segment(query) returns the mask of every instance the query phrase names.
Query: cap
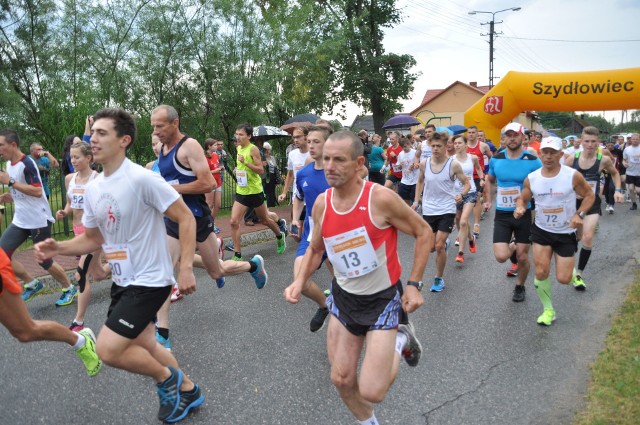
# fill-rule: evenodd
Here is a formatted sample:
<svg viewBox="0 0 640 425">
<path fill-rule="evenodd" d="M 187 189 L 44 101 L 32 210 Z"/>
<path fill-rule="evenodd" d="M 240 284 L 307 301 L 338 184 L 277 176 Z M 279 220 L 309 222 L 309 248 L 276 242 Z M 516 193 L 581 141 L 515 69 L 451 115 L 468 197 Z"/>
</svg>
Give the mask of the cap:
<svg viewBox="0 0 640 425">
<path fill-rule="evenodd" d="M 557 151 L 561 151 L 562 149 L 562 141 L 563 140 L 558 137 L 554 137 L 550 136 L 551 137 L 546 137 L 542 139 L 540 146 L 540 150 L 541 150 L 545 148 L 551 148 Z"/>
<path fill-rule="evenodd" d="M 511 122 L 504 127 L 503 132 L 504 134 L 508 131 L 513 131 L 519 134 L 524 134 L 525 129 L 524 128 L 521 124 L 515 122 Z"/>
<path fill-rule="evenodd" d="M 263 149 L 267 149 L 272 150 L 272 147 L 270 143 L 266 142 L 264 142 L 263 147 Z"/>
</svg>

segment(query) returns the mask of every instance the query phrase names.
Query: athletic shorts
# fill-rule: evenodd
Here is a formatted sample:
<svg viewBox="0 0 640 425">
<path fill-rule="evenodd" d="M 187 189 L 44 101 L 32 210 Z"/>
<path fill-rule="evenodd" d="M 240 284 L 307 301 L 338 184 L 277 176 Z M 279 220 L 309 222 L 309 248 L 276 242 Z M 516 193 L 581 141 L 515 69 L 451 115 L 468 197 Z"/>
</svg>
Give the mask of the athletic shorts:
<svg viewBox="0 0 640 425">
<path fill-rule="evenodd" d="M 84 233 L 85 233 L 85 229 L 84 225 L 80 224 L 74 224 L 73 227 L 73 232 L 75 236 L 78 236 Z"/>
<path fill-rule="evenodd" d="M 407 200 L 413 202 L 415 198 L 415 193 L 416 185 L 406 185 L 402 183 L 399 183 L 398 188 L 398 193 L 403 200 Z"/>
<path fill-rule="evenodd" d="M 454 212 L 449 214 L 435 215 L 428 215 L 430 216 L 423 215 L 423 219 L 430 225 L 432 230 L 434 234 L 439 231 L 447 233 L 451 233 L 452 232 L 456 214 Z"/>
<path fill-rule="evenodd" d="M 625 181 L 627 185 L 633 185 L 637 187 L 640 187 L 640 176 L 634 176 L 626 174 L 626 179 Z"/>
<path fill-rule="evenodd" d="M 196 241 L 199 243 L 204 242 L 213 232 L 213 218 L 209 215 L 201 217 L 195 217 L 196 223 Z M 179 239 L 179 225 L 176 223 L 165 217 L 165 223 L 166 231 L 167 235 L 175 239 Z"/>
<path fill-rule="evenodd" d="M 532 218 L 531 210 L 527 210 L 521 219 L 517 219 L 513 216 L 513 212 L 496 210 L 494 224 L 493 243 L 510 243 L 513 235 L 516 243 L 526 244 L 530 244 L 530 238 Z"/>
<path fill-rule="evenodd" d="M 0 249 L 0 297 L 4 294 L 5 289 L 10 293 L 18 295 L 22 293 L 23 289 L 18 280 L 11 266 L 11 261 L 8 257 L 3 250 Z"/>
<path fill-rule="evenodd" d="M 111 289 L 111 303 L 108 310 L 108 317 L 105 325 L 114 332 L 121 336 L 130 339 L 134 339 L 140 335 L 150 323 L 155 323 L 157 312 L 170 295 L 172 289 L 172 285 L 158 288 L 131 285 L 126 287 L 122 287 L 113 283 Z"/>
<path fill-rule="evenodd" d="M 394 285 L 373 295 L 354 295 L 343 290 L 334 279 L 332 282 L 331 293 L 326 300 L 326 305 L 330 313 L 337 318 L 350 333 L 356 336 L 365 336 L 367 332 L 374 330 L 386 330 L 397 329 L 399 323 L 408 323 L 407 317 L 401 307 L 403 290 L 400 280 Z"/>
<path fill-rule="evenodd" d="M 456 204 L 456 207 L 458 211 L 462 211 L 464 205 L 470 203 L 475 205 L 477 201 L 478 193 L 479 192 L 470 192 L 463 196 L 462 201 Z"/>
<path fill-rule="evenodd" d="M 51 236 L 51 222 L 47 222 L 45 227 L 34 229 L 24 229 L 17 226 L 12 223 L 7 227 L 0 238 L 0 246 L 5 252 L 8 257 L 11 258 L 16 249 L 26 241 L 30 236 L 34 244 L 43 241 Z M 41 263 L 38 263 L 43 269 L 48 270 L 53 264 L 53 259 L 49 259 Z"/>
<path fill-rule="evenodd" d="M 481 179 L 480 178 L 477 178 L 473 179 L 473 180 L 476 187 L 477 193 L 482 194 L 483 192 L 484 187 L 480 184 Z"/>
<path fill-rule="evenodd" d="M 539 245 L 550 246 L 552 247 L 553 252 L 561 257 L 573 257 L 577 251 L 577 240 L 576 233 L 565 234 L 561 233 L 552 233 L 539 228 L 537 225 L 533 224 L 531 228 L 531 242 Z"/>
<path fill-rule="evenodd" d="M 304 256 L 310 244 L 311 243 L 307 240 L 307 236 L 303 231 L 303 237 L 298 244 L 297 250 L 296 253 L 296 258 L 303 256 Z M 320 269 L 325 260 L 328 258 L 326 252 L 324 252 L 322 258 L 321 262 L 317 269 Z"/>
<path fill-rule="evenodd" d="M 259 193 L 255 194 L 247 195 L 235 194 L 235 201 L 246 207 L 250 208 L 254 208 L 254 209 L 259 207 L 263 204 L 265 200 L 264 193 Z"/>
<path fill-rule="evenodd" d="M 595 214 L 602 215 L 601 208 L 601 199 L 599 195 L 595 195 L 595 200 L 593 204 L 590 209 L 586 212 L 586 215 L 590 215 Z M 576 202 L 576 211 L 580 208 L 582 203 L 582 199 L 577 199 Z"/>
<path fill-rule="evenodd" d="M 401 180 L 401 178 L 396 176 L 393 174 L 389 174 L 386 178 L 387 181 L 390 181 L 395 185 L 399 184 Z"/>
</svg>

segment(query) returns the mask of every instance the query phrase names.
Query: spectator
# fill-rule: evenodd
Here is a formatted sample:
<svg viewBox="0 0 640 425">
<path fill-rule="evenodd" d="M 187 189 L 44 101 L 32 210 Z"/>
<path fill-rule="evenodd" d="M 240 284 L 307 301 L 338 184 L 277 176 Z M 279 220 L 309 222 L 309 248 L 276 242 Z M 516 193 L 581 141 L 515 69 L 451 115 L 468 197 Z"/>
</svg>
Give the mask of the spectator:
<svg viewBox="0 0 640 425">
<path fill-rule="evenodd" d="M 50 168 L 59 168 L 59 161 L 48 151 L 44 150 L 41 144 L 37 143 L 32 143 L 30 146 L 30 155 L 28 155 L 36 164 L 39 171 L 46 197 L 50 198 L 51 194 L 51 190 L 49 186 Z"/>
<path fill-rule="evenodd" d="M 61 169 L 64 176 L 75 172 L 73 165 L 71 164 L 70 155 L 70 149 L 73 144 L 82 141 L 79 137 L 73 134 L 66 137 L 63 147 L 62 157 L 61 162 Z"/>
<path fill-rule="evenodd" d="M 214 223 L 214 233 L 219 233 L 220 229 L 215 226 L 215 219 L 221 206 L 222 196 L 222 183 L 221 174 L 223 173 L 224 167 L 220 162 L 219 157 L 216 151 L 218 144 L 216 140 L 210 138 L 205 141 L 204 146 L 204 150 L 208 165 L 216 183 L 216 187 L 210 192 L 205 194 L 205 198 L 211 212 Z"/>
<path fill-rule="evenodd" d="M 385 184 L 385 175 L 381 171 L 387 158 L 387 156 L 384 150 L 380 145 L 381 141 L 381 136 L 375 133 L 372 137 L 372 144 L 373 142 L 372 150 L 368 157 L 370 165 L 369 176 L 369 180 L 376 183 L 383 185 Z"/>
<path fill-rule="evenodd" d="M 273 207 L 279 205 L 276 195 L 276 186 L 282 182 L 281 174 L 277 162 L 276 158 L 271 155 L 272 151 L 272 146 L 266 141 L 263 146 L 265 161 L 265 172 L 262 177 L 262 181 L 267 203 L 267 207 Z"/>
</svg>

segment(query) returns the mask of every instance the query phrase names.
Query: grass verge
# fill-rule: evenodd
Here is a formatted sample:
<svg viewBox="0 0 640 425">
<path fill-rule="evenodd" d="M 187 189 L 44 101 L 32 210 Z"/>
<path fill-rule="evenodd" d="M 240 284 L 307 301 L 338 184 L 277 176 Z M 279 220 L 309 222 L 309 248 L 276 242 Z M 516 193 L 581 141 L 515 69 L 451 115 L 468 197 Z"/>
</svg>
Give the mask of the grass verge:
<svg viewBox="0 0 640 425">
<path fill-rule="evenodd" d="M 574 425 L 636 425 L 640 423 L 640 273 L 637 272 L 635 281 L 630 287 L 619 316 L 615 318 L 611 329 L 607 338 L 605 350 L 600 353 L 595 363 L 591 367 L 592 376 L 587 395 L 587 405 L 584 411 L 578 413 L 574 421 Z"/>
</svg>

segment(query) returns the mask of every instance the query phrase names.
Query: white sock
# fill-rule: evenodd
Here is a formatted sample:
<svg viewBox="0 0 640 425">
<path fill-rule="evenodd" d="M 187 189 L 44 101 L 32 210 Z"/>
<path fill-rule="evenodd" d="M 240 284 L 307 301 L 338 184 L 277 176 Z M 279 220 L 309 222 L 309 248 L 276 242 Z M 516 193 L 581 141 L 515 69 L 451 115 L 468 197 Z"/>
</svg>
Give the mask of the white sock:
<svg viewBox="0 0 640 425">
<path fill-rule="evenodd" d="M 26 284 L 24 286 L 28 288 L 35 288 L 35 287 L 37 284 L 37 279 L 33 279 L 33 280 Z"/>
<path fill-rule="evenodd" d="M 396 337 L 396 341 L 395 348 L 396 352 L 401 355 L 403 350 L 406 345 L 408 341 L 408 340 L 407 336 L 403 333 L 402 332 L 398 332 Z"/>
<path fill-rule="evenodd" d="M 362 425 L 379 425 L 379 421 L 378 423 L 376 416 L 375 418 L 375 414 L 373 414 L 371 418 L 362 421 L 358 421 L 359 424 Z"/>
<path fill-rule="evenodd" d="M 78 336 L 78 340 L 72 348 L 77 351 L 78 350 L 84 346 L 85 342 L 85 337 L 82 335 L 76 332 L 75 334 Z"/>
</svg>

